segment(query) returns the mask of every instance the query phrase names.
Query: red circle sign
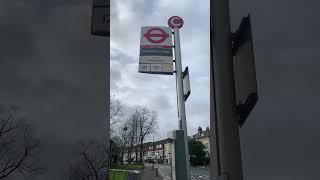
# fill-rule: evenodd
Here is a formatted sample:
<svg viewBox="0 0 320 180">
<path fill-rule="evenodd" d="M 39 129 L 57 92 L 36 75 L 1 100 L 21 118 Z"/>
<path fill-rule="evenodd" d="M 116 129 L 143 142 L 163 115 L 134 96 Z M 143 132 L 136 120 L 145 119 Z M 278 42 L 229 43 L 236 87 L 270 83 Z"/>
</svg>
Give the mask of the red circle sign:
<svg viewBox="0 0 320 180">
<path fill-rule="evenodd" d="M 183 23 L 184 23 L 182 18 L 178 16 L 171 16 L 173 17 L 169 18 L 168 23 L 169 27 L 174 28 L 172 29 L 176 28 L 180 29 L 183 25 Z"/>
<path fill-rule="evenodd" d="M 168 37 L 169 39 L 169 34 L 166 33 L 163 29 L 155 27 L 156 28 L 152 28 L 148 30 L 144 36 L 148 41 L 152 43 L 156 43 L 158 44 L 164 42 Z"/>
</svg>

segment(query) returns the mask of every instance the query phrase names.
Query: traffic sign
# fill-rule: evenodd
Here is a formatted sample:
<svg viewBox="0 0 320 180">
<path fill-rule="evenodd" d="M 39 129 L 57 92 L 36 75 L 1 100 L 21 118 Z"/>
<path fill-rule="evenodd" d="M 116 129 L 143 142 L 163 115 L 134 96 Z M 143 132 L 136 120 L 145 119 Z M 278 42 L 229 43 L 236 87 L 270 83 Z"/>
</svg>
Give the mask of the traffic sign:
<svg viewBox="0 0 320 180">
<path fill-rule="evenodd" d="M 173 74 L 173 67 L 172 36 L 172 32 L 169 27 L 155 26 L 145 26 L 141 28 L 140 50 L 139 67 L 139 72 L 143 73 L 162 74 Z"/>
<path fill-rule="evenodd" d="M 168 38 L 169 38 L 170 35 L 166 33 L 163 29 L 156 27 L 154 28 L 152 28 L 148 30 L 146 34 L 144 34 L 144 36 L 149 42 L 158 44 L 163 42 Z"/>
<path fill-rule="evenodd" d="M 140 46 L 144 48 L 157 48 L 161 47 L 172 48 L 172 32 L 170 28 L 169 27 L 159 26 L 145 26 L 141 27 L 141 33 Z"/>
<path fill-rule="evenodd" d="M 173 28 L 172 29 L 176 28 L 180 29 L 183 25 L 184 22 L 182 18 L 178 16 L 171 16 L 173 17 L 169 18 L 168 23 L 169 27 Z"/>
</svg>

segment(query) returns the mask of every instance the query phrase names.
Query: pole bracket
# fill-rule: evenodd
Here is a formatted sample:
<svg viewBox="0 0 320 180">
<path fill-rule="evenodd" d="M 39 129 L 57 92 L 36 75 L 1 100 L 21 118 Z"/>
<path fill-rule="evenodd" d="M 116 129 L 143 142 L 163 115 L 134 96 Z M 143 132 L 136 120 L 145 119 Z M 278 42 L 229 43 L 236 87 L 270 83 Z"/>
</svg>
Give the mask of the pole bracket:
<svg viewBox="0 0 320 180">
<path fill-rule="evenodd" d="M 235 56 L 238 50 L 240 42 L 238 41 L 240 41 L 240 37 L 238 31 L 234 33 L 231 33 L 232 50 L 232 55 Z"/>
<path fill-rule="evenodd" d="M 236 56 L 238 50 L 240 46 L 242 46 L 247 40 L 248 42 L 248 37 L 252 37 L 251 32 L 250 15 L 247 15 L 249 16 L 243 18 L 240 24 L 238 29 L 234 32 L 235 33 L 231 32 L 232 52 L 233 56 Z M 249 29 L 250 34 L 248 34 L 248 27 Z"/>
<path fill-rule="evenodd" d="M 240 102 L 238 106 L 237 104 L 237 112 L 239 116 L 239 126 L 241 127 L 244 123 L 247 118 L 254 107 L 258 100 L 258 94 L 256 93 L 252 93 L 247 97 L 246 102 L 242 103 Z"/>
</svg>

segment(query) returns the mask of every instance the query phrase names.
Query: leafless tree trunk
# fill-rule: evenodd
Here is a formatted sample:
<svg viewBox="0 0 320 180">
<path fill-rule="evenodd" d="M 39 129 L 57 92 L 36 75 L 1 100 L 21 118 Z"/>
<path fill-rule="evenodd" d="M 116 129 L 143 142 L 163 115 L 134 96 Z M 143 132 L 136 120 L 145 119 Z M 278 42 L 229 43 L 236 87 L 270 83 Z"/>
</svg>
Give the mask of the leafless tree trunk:
<svg viewBox="0 0 320 180">
<path fill-rule="evenodd" d="M 128 124 L 126 123 L 124 123 L 122 127 L 123 127 L 121 131 L 121 147 L 122 145 L 121 153 L 121 163 L 124 163 L 123 159 L 124 157 L 125 152 L 126 154 L 128 140 L 127 137 Z"/>
<path fill-rule="evenodd" d="M 134 113 L 127 119 L 126 123 L 128 127 L 127 132 L 128 130 L 127 137 L 129 146 L 128 149 L 128 160 L 130 164 L 132 161 L 132 154 L 137 152 L 136 146 L 137 144 L 137 128 L 138 130 L 137 123 L 137 118 Z M 138 156 L 134 157 L 137 158 L 137 157 Z"/>
<path fill-rule="evenodd" d="M 138 120 L 138 116 L 135 116 L 135 161 L 137 164 L 138 160 L 138 149 L 139 139 L 139 135 Z"/>
<path fill-rule="evenodd" d="M 77 162 L 71 165 L 70 164 L 68 168 L 64 173 L 63 171 L 62 178 L 64 180 L 94 180 L 94 178 L 92 176 L 90 171 L 88 171 L 89 167 L 88 169 L 87 165 L 80 161 L 81 162 Z"/>
<path fill-rule="evenodd" d="M 83 142 L 79 143 L 79 149 L 81 149 L 79 153 L 79 160 L 71 164 L 68 169 L 64 172 L 63 177 L 64 179 L 73 180 L 79 180 L 83 179 L 88 180 L 101 180 L 101 176 L 104 172 L 105 174 L 108 167 L 108 163 L 109 159 L 107 157 L 107 153 L 109 153 L 109 147 L 107 147 L 105 142 L 102 140 L 100 141 L 91 141 Z"/>
<path fill-rule="evenodd" d="M 145 139 L 146 138 L 154 132 L 156 131 L 157 125 L 158 116 L 156 112 L 148 110 L 146 107 L 141 106 L 137 106 L 136 108 L 136 112 L 135 113 L 137 117 L 138 123 L 137 123 L 139 135 L 139 141 L 140 159 L 140 163 L 142 163 L 143 152 L 144 146 L 143 148 L 143 143 Z"/>
<path fill-rule="evenodd" d="M 135 161 L 138 162 L 142 163 L 143 159 L 144 148 L 143 146 L 144 140 L 156 130 L 158 117 L 156 112 L 152 111 L 151 111 L 145 107 L 141 106 L 135 106 L 134 108 L 135 110 L 133 114 L 128 118 L 125 124 L 127 128 L 128 133 L 127 134 L 128 143 L 129 145 L 127 151 L 128 155 L 129 163 L 131 163 L 133 152 L 135 155 Z"/>
<path fill-rule="evenodd" d="M 128 160 L 130 164 L 132 160 L 132 155 L 134 144 L 135 146 L 134 142 L 136 133 L 135 132 L 135 126 L 134 119 L 132 117 L 128 120 L 131 121 L 131 120 L 133 121 L 128 123 L 130 124 L 129 130 L 130 130 L 128 134 L 129 141 L 128 156 L 129 160 Z"/>
<path fill-rule="evenodd" d="M 114 96 L 113 95 L 110 99 L 110 136 L 114 136 L 113 135 L 115 132 L 115 126 L 120 122 L 121 112 L 121 105 L 119 100 Z"/>
</svg>

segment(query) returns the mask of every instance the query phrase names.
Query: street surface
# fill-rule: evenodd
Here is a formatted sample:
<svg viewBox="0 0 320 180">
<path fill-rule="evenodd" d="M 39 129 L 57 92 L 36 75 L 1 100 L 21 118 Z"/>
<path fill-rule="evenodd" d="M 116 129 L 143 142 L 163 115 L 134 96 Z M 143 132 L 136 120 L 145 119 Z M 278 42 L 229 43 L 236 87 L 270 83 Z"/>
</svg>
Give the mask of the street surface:
<svg viewBox="0 0 320 180">
<path fill-rule="evenodd" d="M 209 168 L 197 167 L 190 167 L 191 179 L 192 180 L 209 180 L 210 178 L 209 172 Z M 170 165 L 156 164 L 155 163 L 155 167 L 158 168 L 159 173 L 163 178 L 163 180 L 171 180 L 171 167 Z"/>
<path fill-rule="evenodd" d="M 152 170 L 152 165 L 147 163 L 143 165 L 145 165 L 145 167 L 141 175 L 141 180 L 164 180 L 158 175 L 156 178 L 155 174 L 156 176 L 156 172 L 153 168 Z"/>
</svg>

